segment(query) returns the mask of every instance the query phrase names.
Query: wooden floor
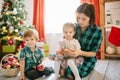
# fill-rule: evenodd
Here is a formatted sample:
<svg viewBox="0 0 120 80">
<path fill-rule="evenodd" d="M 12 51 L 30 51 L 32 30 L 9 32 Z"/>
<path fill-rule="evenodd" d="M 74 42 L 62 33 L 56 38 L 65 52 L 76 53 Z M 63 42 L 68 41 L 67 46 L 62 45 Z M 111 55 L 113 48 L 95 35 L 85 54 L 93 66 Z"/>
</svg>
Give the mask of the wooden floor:
<svg viewBox="0 0 120 80">
<path fill-rule="evenodd" d="M 96 64 L 95 69 L 89 76 L 81 80 L 120 80 L 120 60 L 98 60 Z M 18 80 L 19 75 L 16 77 L 9 78 L 2 76 L 2 73 L 0 76 L 0 80 Z M 54 76 L 54 74 L 51 74 L 51 75 L 47 77 L 43 77 L 36 80 L 52 80 L 52 79 Z M 52 61 L 49 62 L 51 63 L 46 63 L 47 62 L 49 61 L 47 59 L 45 63 L 45 65 L 48 65 L 54 67 L 53 64 L 55 63 Z M 68 80 L 70 79 L 65 79 L 61 78 L 60 80 Z"/>
</svg>

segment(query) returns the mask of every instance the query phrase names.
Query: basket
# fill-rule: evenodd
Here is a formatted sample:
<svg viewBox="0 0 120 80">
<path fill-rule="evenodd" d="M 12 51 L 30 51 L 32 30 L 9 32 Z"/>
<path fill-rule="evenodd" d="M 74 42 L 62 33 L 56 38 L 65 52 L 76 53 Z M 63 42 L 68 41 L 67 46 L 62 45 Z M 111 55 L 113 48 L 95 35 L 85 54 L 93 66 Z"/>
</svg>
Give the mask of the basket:
<svg viewBox="0 0 120 80">
<path fill-rule="evenodd" d="M 16 64 L 18 65 L 14 66 L 14 68 L 10 68 L 10 65 L 9 68 L 9 69 L 2 67 L 5 65 L 3 64 L 7 64 L 8 60 L 8 57 L 11 56 L 16 56 L 13 54 L 8 54 L 4 56 L 1 60 L 1 71 L 2 75 L 6 76 L 7 77 L 13 77 L 17 76 L 20 70 L 20 65 Z M 6 65 L 8 66 L 10 64 Z M 16 58 L 18 59 L 17 56 Z M 6 63 L 2 63 L 5 62 L 6 62 Z M 17 61 L 16 63 L 18 63 Z M 11 65 L 11 67 L 12 67 L 12 66 Z M 18 66 L 18 67 L 17 68 L 17 66 Z"/>
</svg>

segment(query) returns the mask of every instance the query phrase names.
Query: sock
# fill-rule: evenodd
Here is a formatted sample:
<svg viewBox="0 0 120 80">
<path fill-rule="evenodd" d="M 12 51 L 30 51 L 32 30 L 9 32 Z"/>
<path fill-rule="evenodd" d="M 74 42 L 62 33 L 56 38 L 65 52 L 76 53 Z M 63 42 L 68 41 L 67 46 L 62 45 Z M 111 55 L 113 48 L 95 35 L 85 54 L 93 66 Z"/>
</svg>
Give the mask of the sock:
<svg viewBox="0 0 120 80">
<path fill-rule="evenodd" d="M 77 67 L 72 59 L 68 59 L 67 62 L 68 65 L 71 69 L 75 77 L 75 80 L 81 80 Z"/>
</svg>

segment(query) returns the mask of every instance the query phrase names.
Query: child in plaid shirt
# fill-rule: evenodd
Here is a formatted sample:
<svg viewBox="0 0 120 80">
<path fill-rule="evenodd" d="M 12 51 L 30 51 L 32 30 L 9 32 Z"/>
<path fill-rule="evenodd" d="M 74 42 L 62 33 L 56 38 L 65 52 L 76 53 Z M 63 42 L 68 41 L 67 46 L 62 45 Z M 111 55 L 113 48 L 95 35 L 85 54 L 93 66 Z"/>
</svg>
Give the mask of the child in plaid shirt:
<svg viewBox="0 0 120 80">
<path fill-rule="evenodd" d="M 35 30 L 29 29 L 31 30 L 26 30 L 23 35 L 23 38 L 26 46 L 21 50 L 19 55 L 20 59 L 20 69 L 21 75 L 19 80 L 25 80 L 25 76 L 31 80 L 33 80 L 37 78 L 44 76 L 42 75 L 46 75 L 46 76 L 51 74 L 53 71 L 54 70 L 50 67 L 44 67 L 43 60 L 44 62 L 44 57 L 42 52 L 36 45 L 37 40 L 38 42 L 38 32 Z M 40 68 L 39 66 L 41 66 L 41 70 Z"/>
</svg>

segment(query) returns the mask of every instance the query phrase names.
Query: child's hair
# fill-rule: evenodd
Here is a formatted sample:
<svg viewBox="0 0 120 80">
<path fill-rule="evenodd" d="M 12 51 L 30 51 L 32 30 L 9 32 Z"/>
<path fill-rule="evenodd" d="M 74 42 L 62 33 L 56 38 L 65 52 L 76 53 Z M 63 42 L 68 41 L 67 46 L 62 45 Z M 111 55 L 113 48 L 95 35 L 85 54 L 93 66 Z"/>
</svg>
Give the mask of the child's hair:
<svg viewBox="0 0 120 80">
<path fill-rule="evenodd" d="M 29 29 L 29 30 L 24 31 L 23 38 L 26 39 L 24 38 L 34 36 L 36 39 L 37 41 L 39 38 L 37 30 L 33 29 Z"/>
<path fill-rule="evenodd" d="M 95 21 L 95 8 L 93 4 L 84 3 L 78 7 L 76 11 L 78 13 L 83 13 L 90 18 L 90 23 L 89 21 L 90 25 L 93 25 Z"/>
<path fill-rule="evenodd" d="M 63 26 L 63 32 L 65 28 L 73 28 L 74 31 L 76 31 L 75 25 L 72 23 L 65 23 Z"/>
</svg>

